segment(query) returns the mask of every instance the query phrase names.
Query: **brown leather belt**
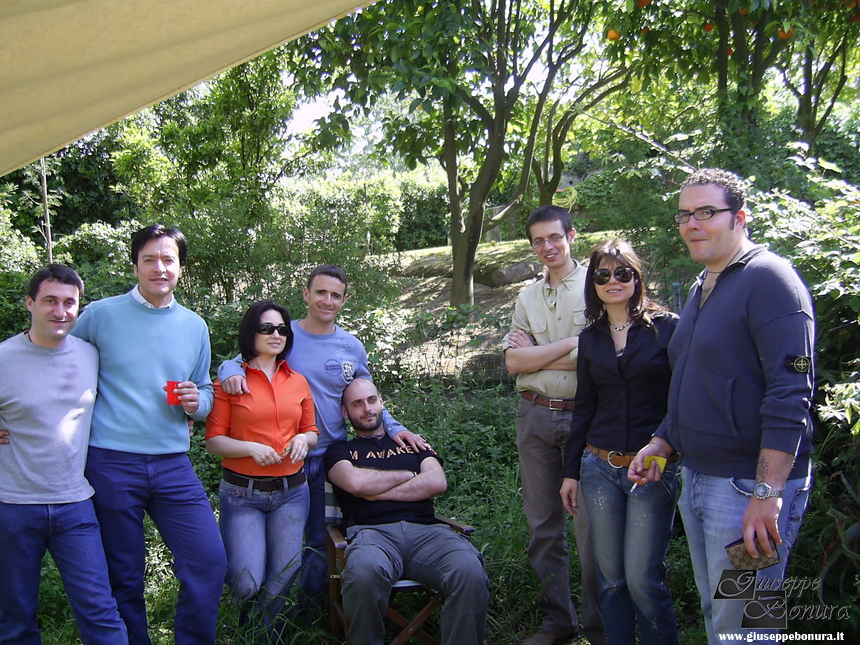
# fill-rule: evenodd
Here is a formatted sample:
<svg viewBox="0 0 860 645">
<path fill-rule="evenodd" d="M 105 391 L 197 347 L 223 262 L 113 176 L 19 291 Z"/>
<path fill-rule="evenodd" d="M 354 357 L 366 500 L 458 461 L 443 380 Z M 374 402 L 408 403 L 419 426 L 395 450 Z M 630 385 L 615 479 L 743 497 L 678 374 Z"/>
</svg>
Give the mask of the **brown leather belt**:
<svg viewBox="0 0 860 645">
<path fill-rule="evenodd" d="M 616 451 L 610 451 L 599 449 L 586 442 L 586 448 L 593 454 L 599 458 L 606 461 L 614 468 L 628 468 L 638 453 L 624 453 Z M 667 459 L 667 463 L 675 463 L 679 458 L 679 453 L 675 452 Z"/>
<path fill-rule="evenodd" d="M 586 447 L 589 451 L 600 459 L 608 462 L 613 468 L 628 468 L 633 461 L 637 453 L 624 453 L 616 451 L 609 451 L 597 448 L 590 444 L 586 443 Z"/>
<path fill-rule="evenodd" d="M 294 474 L 281 477 L 250 477 L 238 474 L 224 467 L 222 476 L 224 481 L 230 484 L 243 487 L 248 487 L 249 485 L 254 489 L 263 492 L 273 492 L 278 490 L 289 489 L 300 485 L 306 483 L 306 476 L 303 468 Z"/>
<path fill-rule="evenodd" d="M 572 399 L 554 398 L 549 398 L 532 391 L 521 391 L 521 397 L 531 402 L 548 408 L 552 410 L 563 410 L 570 411 L 574 409 L 574 402 Z"/>
</svg>

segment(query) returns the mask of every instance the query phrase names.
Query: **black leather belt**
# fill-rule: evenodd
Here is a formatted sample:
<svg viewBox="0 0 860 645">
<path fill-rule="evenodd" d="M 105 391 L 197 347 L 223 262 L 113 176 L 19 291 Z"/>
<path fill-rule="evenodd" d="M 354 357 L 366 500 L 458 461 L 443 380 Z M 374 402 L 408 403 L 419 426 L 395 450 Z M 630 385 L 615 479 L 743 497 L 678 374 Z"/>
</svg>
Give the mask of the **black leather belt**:
<svg viewBox="0 0 860 645">
<path fill-rule="evenodd" d="M 250 486 L 254 489 L 263 492 L 273 492 L 278 490 L 289 489 L 306 483 L 306 476 L 303 468 L 294 474 L 281 477 L 250 477 L 239 474 L 225 468 L 222 476 L 224 481 L 233 485 L 244 487 Z"/>
<path fill-rule="evenodd" d="M 534 392 L 525 390 L 527 391 L 521 391 L 521 397 L 535 404 L 547 407 L 552 410 L 567 410 L 569 411 L 574 409 L 574 401 L 571 399 L 553 398 L 549 398 Z"/>
</svg>

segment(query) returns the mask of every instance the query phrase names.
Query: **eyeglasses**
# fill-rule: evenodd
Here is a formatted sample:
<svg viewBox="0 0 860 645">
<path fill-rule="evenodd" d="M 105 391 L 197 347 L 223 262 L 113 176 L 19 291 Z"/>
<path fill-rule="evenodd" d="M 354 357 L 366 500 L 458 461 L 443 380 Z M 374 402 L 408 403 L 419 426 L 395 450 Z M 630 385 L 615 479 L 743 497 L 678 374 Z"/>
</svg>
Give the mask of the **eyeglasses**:
<svg viewBox="0 0 860 645">
<path fill-rule="evenodd" d="M 262 323 L 257 326 L 256 332 L 263 335 L 272 335 L 276 330 L 281 337 L 286 337 L 290 330 L 288 325 L 284 324 L 274 325 L 275 324 Z"/>
<path fill-rule="evenodd" d="M 610 281 L 613 276 L 619 283 L 628 283 L 634 278 L 635 274 L 634 270 L 630 267 L 616 267 L 613 271 L 603 268 L 596 270 L 593 275 L 593 281 L 598 285 L 604 285 L 610 282 Z"/>
<path fill-rule="evenodd" d="M 552 234 L 547 239 L 539 238 L 535 239 L 531 242 L 531 246 L 536 249 L 543 247 L 547 242 L 551 243 L 555 246 L 562 242 L 562 241 L 567 236 L 556 234 Z"/>
<path fill-rule="evenodd" d="M 705 221 L 711 219 L 718 213 L 734 210 L 731 208 L 722 208 L 718 209 L 706 208 L 702 208 L 692 212 L 688 211 L 679 211 L 674 216 L 674 221 L 678 224 L 687 223 L 691 217 L 698 221 Z"/>
</svg>

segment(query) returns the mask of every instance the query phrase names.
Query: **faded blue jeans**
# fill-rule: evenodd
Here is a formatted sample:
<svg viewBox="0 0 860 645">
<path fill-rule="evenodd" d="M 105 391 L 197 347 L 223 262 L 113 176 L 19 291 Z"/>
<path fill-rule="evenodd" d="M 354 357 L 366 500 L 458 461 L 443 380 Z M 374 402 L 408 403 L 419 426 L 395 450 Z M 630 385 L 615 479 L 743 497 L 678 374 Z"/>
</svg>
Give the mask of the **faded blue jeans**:
<svg viewBox="0 0 860 645">
<path fill-rule="evenodd" d="M 679 505 L 687 536 L 698 590 L 700 595 L 709 644 L 714 645 L 722 642 L 716 635 L 723 633 L 744 633 L 754 631 L 741 629 L 745 603 L 742 599 L 713 599 L 723 571 L 733 568 L 725 549 L 726 545 L 742 537 L 741 521 L 752 494 L 756 480 L 717 477 L 702 474 L 685 467 L 682 470 L 682 490 Z M 780 558 L 780 563 L 758 571 L 757 579 L 783 579 L 790 550 L 796 541 L 807 505 L 812 481 L 812 471 L 807 476 L 787 481 L 784 489 L 782 509 L 778 521 L 778 529 L 783 542 L 777 548 Z"/>
<path fill-rule="evenodd" d="M 8 504 L 0 502 L 0 641 L 5 645 L 41 645 L 36 615 L 39 596 L 42 560 L 46 550 L 50 552 L 60 572 L 84 645 L 127 645 L 128 639 L 125 625 L 119 615 L 116 602 L 111 594 L 108 572 L 98 524 L 91 499 L 65 504 Z"/>
<path fill-rule="evenodd" d="M 306 483 L 287 489 L 265 492 L 228 483 L 222 480 L 219 487 L 220 509 L 220 528 L 227 555 L 227 582 L 235 600 L 241 602 L 252 601 L 256 610 L 266 610 L 267 625 L 277 615 L 290 591 L 301 562 L 302 539 L 308 515 L 309 501 L 308 487 Z"/>
<path fill-rule="evenodd" d="M 581 492 L 588 510 L 594 554 L 600 574 L 599 583 L 600 610 L 603 616 L 605 638 L 608 645 L 635 644 L 636 623 L 638 622 L 642 645 L 670 645 L 679 643 L 671 596 L 666 583 L 667 568 L 664 562 L 674 520 L 679 467 L 678 463 L 668 464 L 660 481 L 638 487 L 631 493 L 632 484 L 627 478 L 628 468 L 616 468 L 586 450 L 583 455 L 580 478 Z"/>
</svg>

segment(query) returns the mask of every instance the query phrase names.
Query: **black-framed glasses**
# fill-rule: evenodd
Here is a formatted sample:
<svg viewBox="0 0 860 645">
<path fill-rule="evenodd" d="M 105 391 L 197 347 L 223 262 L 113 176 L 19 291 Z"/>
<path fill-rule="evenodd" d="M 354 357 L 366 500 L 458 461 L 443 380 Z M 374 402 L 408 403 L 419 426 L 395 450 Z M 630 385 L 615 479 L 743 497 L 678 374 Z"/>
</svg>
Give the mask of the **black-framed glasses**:
<svg viewBox="0 0 860 645">
<path fill-rule="evenodd" d="M 703 208 L 693 211 L 678 211 L 674 216 L 674 221 L 678 224 L 688 223 L 691 217 L 698 221 L 705 221 L 712 218 L 719 213 L 734 210 L 731 208 L 722 208 L 718 209 L 708 208 Z"/>
<path fill-rule="evenodd" d="M 535 239 L 531 242 L 531 246 L 536 249 L 543 247 L 547 242 L 551 243 L 556 246 L 564 240 L 566 236 L 558 234 L 552 234 L 547 239 L 539 238 Z"/>
<path fill-rule="evenodd" d="M 289 326 L 285 324 L 276 325 L 267 323 L 262 323 L 257 326 L 256 332 L 263 335 L 272 335 L 276 330 L 281 337 L 286 337 L 290 330 Z"/>
<path fill-rule="evenodd" d="M 613 272 L 606 268 L 597 269 L 593 275 L 593 281 L 598 285 L 604 285 L 610 282 L 611 278 L 614 277 L 619 283 L 628 283 L 634 278 L 635 274 L 634 270 L 630 267 L 624 266 L 615 268 Z"/>
</svg>

